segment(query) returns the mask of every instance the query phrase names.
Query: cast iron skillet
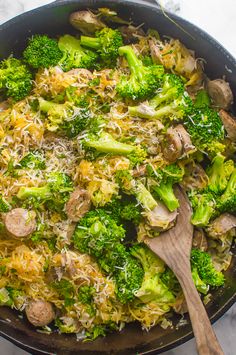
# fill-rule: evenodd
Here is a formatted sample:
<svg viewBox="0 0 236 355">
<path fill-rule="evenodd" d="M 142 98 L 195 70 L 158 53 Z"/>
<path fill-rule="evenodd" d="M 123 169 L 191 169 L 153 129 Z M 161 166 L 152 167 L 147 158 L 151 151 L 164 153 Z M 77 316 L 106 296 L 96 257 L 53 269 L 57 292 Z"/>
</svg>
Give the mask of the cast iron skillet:
<svg viewBox="0 0 236 355">
<path fill-rule="evenodd" d="M 225 76 L 233 91 L 236 92 L 236 61 L 220 44 L 200 29 L 186 21 L 174 15 L 169 15 L 189 32 L 194 38 L 192 38 L 180 29 L 164 16 L 157 6 L 141 0 L 106 0 L 98 1 L 94 0 L 68 1 L 62 0 L 21 15 L 0 26 L 0 57 L 4 58 L 11 54 L 20 55 L 28 37 L 35 33 L 47 34 L 53 36 L 68 33 L 75 33 L 68 21 L 68 17 L 71 12 L 88 8 L 109 7 L 117 11 L 122 18 L 131 19 L 137 24 L 145 23 L 146 27 L 155 28 L 162 34 L 178 38 L 188 47 L 196 51 L 198 57 L 206 59 L 205 71 L 211 79 Z M 70 355 L 78 354 L 82 355 L 115 354 L 123 355 L 142 354 L 157 354 L 172 348 L 188 340 L 193 336 L 189 322 L 177 329 L 163 329 L 157 326 L 147 333 L 141 330 L 139 325 L 135 323 L 127 325 L 124 330 L 110 334 L 93 342 L 77 342 L 74 335 L 60 335 L 56 332 L 48 335 L 37 332 L 25 319 L 20 319 L 17 313 L 5 307 L 0 307 L 0 335 L 33 354 L 47 354 Z M 236 300 L 236 257 L 234 257 L 231 265 L 226 274 L 226 287 L 214 290 L 212 300 L 206 307 L 212 322 L 216 321 L 219 317 L 223 315 Z M 177 315 L 173 315 L 172 319 L 176 324 L 179 320 Z"/>
</svg>

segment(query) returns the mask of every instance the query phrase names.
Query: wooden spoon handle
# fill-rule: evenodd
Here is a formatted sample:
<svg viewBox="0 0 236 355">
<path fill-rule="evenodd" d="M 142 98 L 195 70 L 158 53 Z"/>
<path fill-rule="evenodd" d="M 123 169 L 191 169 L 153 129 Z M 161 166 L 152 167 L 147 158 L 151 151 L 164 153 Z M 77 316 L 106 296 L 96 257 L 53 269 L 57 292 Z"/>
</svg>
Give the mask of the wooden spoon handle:
<svg viewBox="0 0 236 355">
<path fill-rule="evenodd" d="M 207 314 L 204 306 L 194 284 L 192 279 L 191 272 L 186 272 L 186 269 L 183 275 L 178 275 L 178 278 L 184 293 L 187 304 L 190 317 L 194 334 L 196 339 L 197 347 L 199 355 L 224 355 L 224 354 L 214 332 Z"/>
</svg>

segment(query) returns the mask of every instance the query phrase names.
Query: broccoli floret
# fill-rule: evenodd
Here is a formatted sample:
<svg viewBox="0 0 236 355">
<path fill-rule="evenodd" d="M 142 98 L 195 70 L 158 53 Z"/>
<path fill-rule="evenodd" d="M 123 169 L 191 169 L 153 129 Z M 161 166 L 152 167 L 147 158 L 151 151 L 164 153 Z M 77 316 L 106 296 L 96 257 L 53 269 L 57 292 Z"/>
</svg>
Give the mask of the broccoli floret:
<svg viewBox="0 0 236 355">
<path fill-rule="evenodd" d="M 165 118 L 169 118 L 171 120 L 175 119 L 179 120 L 186 116 L 192 109 L 192 101 L 188 94 L 185 91 L 184 94 L 178 97 L 172 101 L 164 105 L 157 107 L 156 109 L 150 105 L 142 104 L 138 106 L 132 106 L 128 107 L 130 116 L 137 116 L 142 118 L 153 119 L 159 119 L 161 120 Z M 155 96 L 153 100 L 158 100 L 158 95 L 155 99 Z"/>
<path fill-rule="evenodd" d="M 193 143 L 198 149 L 206 152 L 213 155 L 224 150 L 225 146 L 221 142 L 224 138 L 224 127 L 220 118 L 219 114 L 211 108 L 206 107 L 199 109 L 193 109 L 192 113 L 187 117 L 184 123 Z"/>
<path fill-rule="evenodd" d="M 79 249 L 80 252 L 88 254 L 95 257 L 102 270 L 113 276 L 116 284 L 116 294 L 121 303 L 125 303 L 133 300 L 135 291 L 139 288 L 142 281 L 143 271 L 139 264 L 129 253 L 124 245 L 120 243 L 125 238 L 125 231 L 123 227 L 118 225 L 109 213 L 102 209 L 99 209 L 89 212 L 82 218 L 76 228 L 73 237 L 74 246 Z"/>
<path fill-rule="evenodd" d="M 102 259 L 108 250 L 112 250 L 116 244 L 123 240 L 125 236 L 125 231 L 122 226 L 119 226 L 112 217 L 102 209 L 98 209 L 93 211 L 89 211 L 80 221 L 77 225 L 73 237 L 73 241 L 76 248 L 80 250 L 80 252 L 86 253 L 95 257 Z"/>
<path fill-rule="evenodd" d="M 81 36 L 81 45 L 88 47 L 95 50 L 98 54 L 101 60 L 103 66 L 111 68 L 115 66 L 118 55 L 118 50 L 123 44 L 122 36 L 119 30 L 115 30 L 110 28 L 105 28 L 95 33 L 95 38 L 85 36 Z"/>
<path fill-rule="evenodd" d="M 181 291 L 181 287 L 178 280 L 173 272 L 170 268 L 166 267 L 164 272 L 160 275 L 161 280 L 174 295 L 176 295 Z"/>
<path fill-rule="evenodd" d="M 94 67 L 96 63 L 97 59 L 97 54 L 91 50 L 87 50 L 81 47 L 81 41 L 75 37 L 69 35 L 65 35 L 60 38 L 58 44 L 59 48 L 63 54 L 62 58 L 59 62 L 59 66 L 60 65 L 64 71 L 68 71 L 74 68 L 85 68 L 89 69 Z"/>
<path fill-rule="evenodd" d="M 210 255 L 206 252 L 202 251 L 199 249 L 192 249 L 191 254 L 191 261 L 192 269 L 196 269 L 201 280 L 208 285 L 215 287 L 222 286 L 224 283 L 224 275 L 220 272 L 216 270 L 214 266 Z"/>
<path fill-rule="evenodd" d="M 139 224 L 141 217 L 141 209 L 136 199 L 131 196 L 125 196 L 127 197 L 121 199 L 115 198 L 110 202 L 105 205 L 104 208 L 107 213 L 111 214 L 112 218 L 114 218 L 117 222 L 121 223 L 125 221 L 130 221 L 137 225 Z"/>
<path fill-rule="evenodd" d="M 115 280 L 116 284 L 116 293 L 117 297 L 121 303 L 125 304 L 125 303 L 133 301 L 136 295 L 142 284 L 143 280 L 144 272 L 138 260 L 133 257 L 126 251 L 122 256 L 124 257 L 119 259 L 123 262 L 120 262 L 113 276 Z"/>
<path fill-rule="evenodd" d="M 38 151 L 34 151 L 27 154 L 27 155 L 23 157 L 17 165 L 17 168 L 34 169 L 44 170 L 46 167 L 45 161 L 43 155 Z"/>
<path fill-rule="evenodd" d="M 126 75 L 122 76 L 116 88 L 119 95 L 125 98 L 133 100 L 140 100 L 150 98 L 160 86 L 162 76 L 164 72 L 163 66 L 154 65 L 147 67 L 143 65 L 142 61 L 138 59 L 132 47 L 130 46 L 124 46 L 119 48 L 119 54 L 125 56 L 129 66 L 130 70 L 130 78 Z"/>
<path fill-rule="evenodd" d="M 65 300 L 64 301 L 65 307 L 73 305 L 75 302 L 75 298 L 74 300 L 75 294 L 75 292 L 74 287 L 71 282 L 66 279 L 62 279 L 59 281 L 57 281 L 52 284 L 52 287 L 58 291 L 60 297 Z"/>
<path fill-rule="evenodd" d="M 52 66 L 56 66 L 62 57 L 62 53 L 58 46 L 58 44 L 56 40 L 49 37 L 45 35 L 35 35 L 29 39 L 28 45 L 23 53 L 23 58 L 29 65 L 35 69 L 42 68 L 48 68 Z"/>
<path fill-rule="evenodd" d="M 189 197 L 193 210 L 191 221 L 192 224 L 198 227 L 203 227 L 207 225 L 215 212 L 216 208 L 216 201 L 213 194 L 209 191 L 205 190 L 207 191 L 192 191 L 189 193 Z"/>
<path fill-rule="evenodd" d="M 47 182 L 44 186 L 38 187 L 21 187 L 18 192 L 17 197 L 20 200 L 24 200 L 28 204 L 33 204 L 36 208 L 46 203 L 47 207 L 50 209 L 60 212 L 63 210 L 64 206 L 68 199 L 70 193 L 73 189 L 72 181 L 69 176 L 63 173 L 50 173 L 47 178 Z"/>
<path fill-rule="evenodd" d="M 9 58 L 4 60 L 0 62 L 0 88 L 7 97 L 11 97 L 15 101 L 19 101 L 26 97 L 30 92 L 32 88 L 32 76 L 30 72 L 26 66 L 19 60 L 10 56 Z"/>
<path fill-rule="evenodd" d="M 195 108 L 200 108 L 209 107 L 211 103 L 211 102 L 210 98 L 207 92 L 203 89 L 201 90 L 199 90 L 195 98 L 194 104 Z"/>
<path fill-rule="evenodd" d="M 78 299 L 81 303 L 86 304 L 91 304 L 93 300 L 93 296 L 96 290 L 95 289 L 93 286 L 85 285 L 82 286 L 81 285 L 78 291 Z"/>
<path fill-rule="evenodd" d="M 227 213 L 232 213 L 236 212 L 236 168 L 234 168 L 234 169 L 229 180 L 225 191 L 217 201 L 217 208 L 220 213 L 229 212 Z"/>
<path fill-rule="evenodd" d="M 225 162 L 225 157 L 221 154 L 220 153 L 216 155 L 212 161 L 212 165 L 207 169 L 207 173 L 209 178 L 208 189 L 214 193 L 219 194 L 223 192 L 226 188 L 229 179 L 234 169 L 234 163 L 231 159 Z"/>
<path fill-rule="evenodd" d="M 167 287 L 162 281 L 160 277 L 162 272 L 164 271 L 164 263 L 150 250 L 145 246 L 137 245 L 131 248 L 131 254 L 138 259 L 141 263 L 143 267 L 144 271 L 144 276 L 142 284 L 140 288 L 136 291 L 135 296 L 139 298 L 142 302 L 146 303 L 154 301 L 158 301 L 160 303 L 170 303 L 174 301 L 174 296 Z"/>
<path fill-rule="evenodd" d="M 125 143 L 119 142 L 113 138 L 110 134 L 105 132 L 102 132 L 96 135 L 90 135 L 84 139 L 83 145 L 85 149 L 94 149 L 100 153 L 105 153 L 117 155 L 123 155 L 128 157 L 134 165 L 141 162 L 145 159 L 146 155 L 145 150 L 140 147 Z"/>
<path fill-rule="evenodd" d="M 5 213 L 9 211 L 11 208 L 11 206 L 1 194 L 0 196 L 0 211 L 1 213 Z"/>
<path fill-rule="evenodd" d="M 192 266 L 192 272 L 191 270 L 192 276 L 193 281 L 195 285 L 195 286 L 199 292 L 206 295 L 207 294 L 209 290 L 209 286 L 203 281 L 202 280 L 199 275 L 197 268 Z"/>
<path fill-rule="evenodd" d="M 72 138 L 76 137 L 79 133 L 87 128 L 90 122 L 91 115 L 89 110 L 87 108 L 83 108 L 74 106 L 71 102 L 67 102 L 63 104 L 58 104 L 53 102 L 47 101 L 41 98 L 39 100 L 39 107 L 41 111 L 47 114 L 48 123 L 46 128 L 51 131 L 56 131 L 62 134 L 67 136 L 68 138 Z"/>
<path fill-rule="evenodd" d="M 13 304 L 13 302 L 11 298 L 10 297 L 9 293 L 5 287 L 1 288 L 0 289 L 0 305 L 3 306 L 1 305 L 12 306 Z"/>
<path fill-rule="evenodd" d="M 157 196 L 164 202 L 167 207 L 172 213 L 175 209 L 179 207 L 179 202 L 174 193 L 173 188 L 174 185 L 182 180 L 184 173 L 184 169 L 180 168 L 177 164 L 172 164 L 155 171 L 153 169 L 150 165 L 147 168 L 148 175 L 154 178 L 157 183 L 152 184 L 152 189 Z"/>
</svg>

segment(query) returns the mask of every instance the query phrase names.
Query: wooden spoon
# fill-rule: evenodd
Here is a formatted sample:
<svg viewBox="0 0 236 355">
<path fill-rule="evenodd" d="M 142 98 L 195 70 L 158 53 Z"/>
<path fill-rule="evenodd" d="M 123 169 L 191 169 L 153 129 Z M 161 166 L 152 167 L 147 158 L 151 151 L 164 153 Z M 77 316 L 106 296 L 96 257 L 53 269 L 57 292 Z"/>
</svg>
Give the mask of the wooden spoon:
<svg viewBox="0 0 236 355">
<path fill-rule="evenodd" d="M 185 193 L 180 188 L 176 189 L 176 194 L 179 200 L 180 204 L 179 212 L 176 225 L 171 229 L 163 233 L 159 236 L 155 238 L 145 238 L 144 243 L 164 261 L 175 274 L 179 281 L 183 291 L 187 304 L 193 330 L 196 340 L 198 352 L 201 355 L 219 355 L 224 354 L 216 337 L 207 314 L 200 297 L 196 289 L 191 275 L 190 256 L 192 246 L 193 228 L 190 222 L 191 216 L 191 210 L 189 202 Z"/>
</svg>

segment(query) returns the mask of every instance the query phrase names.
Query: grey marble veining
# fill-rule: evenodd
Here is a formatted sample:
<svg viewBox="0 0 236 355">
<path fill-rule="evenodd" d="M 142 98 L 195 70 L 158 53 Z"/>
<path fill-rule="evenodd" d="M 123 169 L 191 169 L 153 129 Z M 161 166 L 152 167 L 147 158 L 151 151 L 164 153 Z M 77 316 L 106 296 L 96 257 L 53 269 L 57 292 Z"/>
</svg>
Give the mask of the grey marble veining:
<svg viewBox="0 0 236 355">
<path fill-rule="evenodd" d="M 204 29 L 214 37 L 218 39 L 230 52 L 236 56 L 236 43 L 235 39 L 236 25 L 236 5 L 235 0 L 186 0 L 159 0 L 165 8 L 180 15 Z M 236 355 L 236 303 L 222 318 L 215 323 L 214 327 L 215 331 L 224 351 L 225 355 Z M 0 23 L 4 22 L 20 13 L 51 2 L 50 0 L 0 0 Z M 164 355 L 195 355 L 196 351 L 194 339 L 172 350 L 162 354 Z M 18 348 L 4 339 L 0 337 L 0 355 L 27 355 L 28 353 Z"/>
</svg>

